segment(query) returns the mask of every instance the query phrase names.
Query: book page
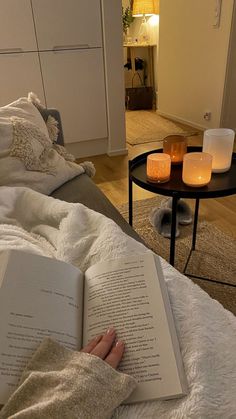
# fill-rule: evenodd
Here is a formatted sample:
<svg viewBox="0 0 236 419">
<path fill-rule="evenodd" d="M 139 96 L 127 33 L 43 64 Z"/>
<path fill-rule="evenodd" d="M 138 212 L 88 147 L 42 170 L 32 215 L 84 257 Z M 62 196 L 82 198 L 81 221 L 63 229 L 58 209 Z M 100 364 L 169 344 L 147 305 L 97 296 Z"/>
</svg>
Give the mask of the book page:
<svg viewBox="0 0 236 419">
<path fill-rule="evenodd" d="M 1 285 L 0 294 L 0 404 L 5 403 L 11 393 L 15 390 L 23 369 L 44 337 L 49 336 L 70 349 L 81 349 L 82 325 L 83 293 L 83 275 L 78 269 L 66 263 L 53 259 L 17 251 L 10 251 L 9 260 Z"/>
<path fill-rule="evenodd" d="M 150 251 L 148 253 L 98 264 L 88 269 L 85 276 L 84 323 L 84 344 L 96 335 L 103 333 L 110 326 L 114 326 L 117 332 L 117 337 L 125 342 L 125 354 L 119 368 L 122 371 L 135 377 L 139 383 L 137 388 L 129 398 L 128 402 L 144 401 L 159 398 L 170 398 L 180 396 L 183 392 L 174 351 L 178 352 L 179 347 L 173 347 L 171 335 L 159 280 L 165 282 L 161 277 L 161 266 L 159 270 L 159 279 L 157 272 L 154 255 Z"/>
</svg>

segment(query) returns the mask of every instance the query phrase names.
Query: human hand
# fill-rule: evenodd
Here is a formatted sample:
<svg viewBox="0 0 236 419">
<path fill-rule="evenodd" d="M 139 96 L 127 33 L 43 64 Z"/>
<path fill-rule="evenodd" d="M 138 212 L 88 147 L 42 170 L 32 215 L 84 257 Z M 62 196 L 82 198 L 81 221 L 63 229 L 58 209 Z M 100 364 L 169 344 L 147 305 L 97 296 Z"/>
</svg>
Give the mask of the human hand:
<svg viewBox="0 0 236 419">
<path fill-rule="evenodd" d="M 102 359 L 112 367 L 116 369 L 121 361 L 124 351 L 124 343 L 118 340 L 114 346 L 113 344 L 115 340 L 116 336 L 116 332 L 115 332 L 114 328 L 109 328 L 104 335 L 100 335 L 96 337 L 85 346 L 81 351 L 87 353 L 97 356 Z"/>
</svg>

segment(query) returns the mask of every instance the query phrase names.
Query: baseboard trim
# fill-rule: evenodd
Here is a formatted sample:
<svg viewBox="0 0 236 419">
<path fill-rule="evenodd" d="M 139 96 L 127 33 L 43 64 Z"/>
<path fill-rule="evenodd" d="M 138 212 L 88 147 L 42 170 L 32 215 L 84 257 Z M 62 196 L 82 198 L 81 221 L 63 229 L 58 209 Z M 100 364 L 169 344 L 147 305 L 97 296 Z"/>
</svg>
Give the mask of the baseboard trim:
<svg viewBox="0 0 236 419">
<path fill-rule="evenodd" d="M 203 125 L 197 124 L 191 121 L 181 118 L 180 118 L 175 115 L 174 115 L 167 113 L 161 111 L 157 109 L 158 116 L 159 115 L 168 118 L 169 118 L 177 122 L 184 123 L 182 124 L 189 125 L 189 126 L 203 131 L 207 129 L 208 129 L 208 127 Z"/>
<path fill-rule="evenodd" d="M 108 139 L 106 138 L 104 139 L 99 139 L 86 141 L 82 141 L 73 143 L 66 143 L 65 146 L 67 150 L 71 153 L 77 158 L 89 157 L 99 155 L 105 154 L 107 153 L 108 145 Z"/>
<path fill-rule="evenodd" d="M 111 157 L 114 156 L 123 155 L 127 155 L 128 153 L 128 149 L 126 148 L 124 149 L 112 150 L 107 152 L 107 155 Z"/>
</svg>

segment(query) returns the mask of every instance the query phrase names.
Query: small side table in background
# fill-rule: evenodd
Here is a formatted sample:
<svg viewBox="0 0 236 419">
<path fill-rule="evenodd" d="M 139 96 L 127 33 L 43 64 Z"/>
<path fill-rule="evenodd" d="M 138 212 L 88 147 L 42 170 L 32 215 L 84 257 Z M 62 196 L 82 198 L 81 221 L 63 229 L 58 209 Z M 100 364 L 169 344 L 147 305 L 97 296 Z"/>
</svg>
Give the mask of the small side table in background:
<svg viewBox="0 0 236 419">
<path fill-rule="evenodd" d="M 135 60 L 137 53 L 137 48 L 146 48 L 147 50 L 148 55 L 147 64 L 147 76 L 146 85 L 152 87 L 154 92 L 155 92 L 155 87 L 154 68 L 153 51 L 156 46 L 156 44 L 147 44 L 135 42 L 136 43 L 124 43 L 123 46 L 129 49 L 130 53 L 129 55 L 129 53 L 126 55 L 130 56 L 131 61 L 131 65 L 132 77 L 132 79 L 135 73 Z"/>
</svg>

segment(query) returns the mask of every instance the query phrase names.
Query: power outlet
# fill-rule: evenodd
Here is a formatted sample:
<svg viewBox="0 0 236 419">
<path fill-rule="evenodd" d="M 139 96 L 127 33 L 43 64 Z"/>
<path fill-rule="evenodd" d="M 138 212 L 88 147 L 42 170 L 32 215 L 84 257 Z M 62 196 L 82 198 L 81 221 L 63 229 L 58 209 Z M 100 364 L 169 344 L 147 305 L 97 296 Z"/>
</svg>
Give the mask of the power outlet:
<svg viewBox="0 0 236 419">
<path fill-rule="evenodd" d="M 205 112 L 203 116 L 206 121 L 210 121 L 211 119 L 211 113 L 212 112 L 209 111 Z"/>
</svg>

